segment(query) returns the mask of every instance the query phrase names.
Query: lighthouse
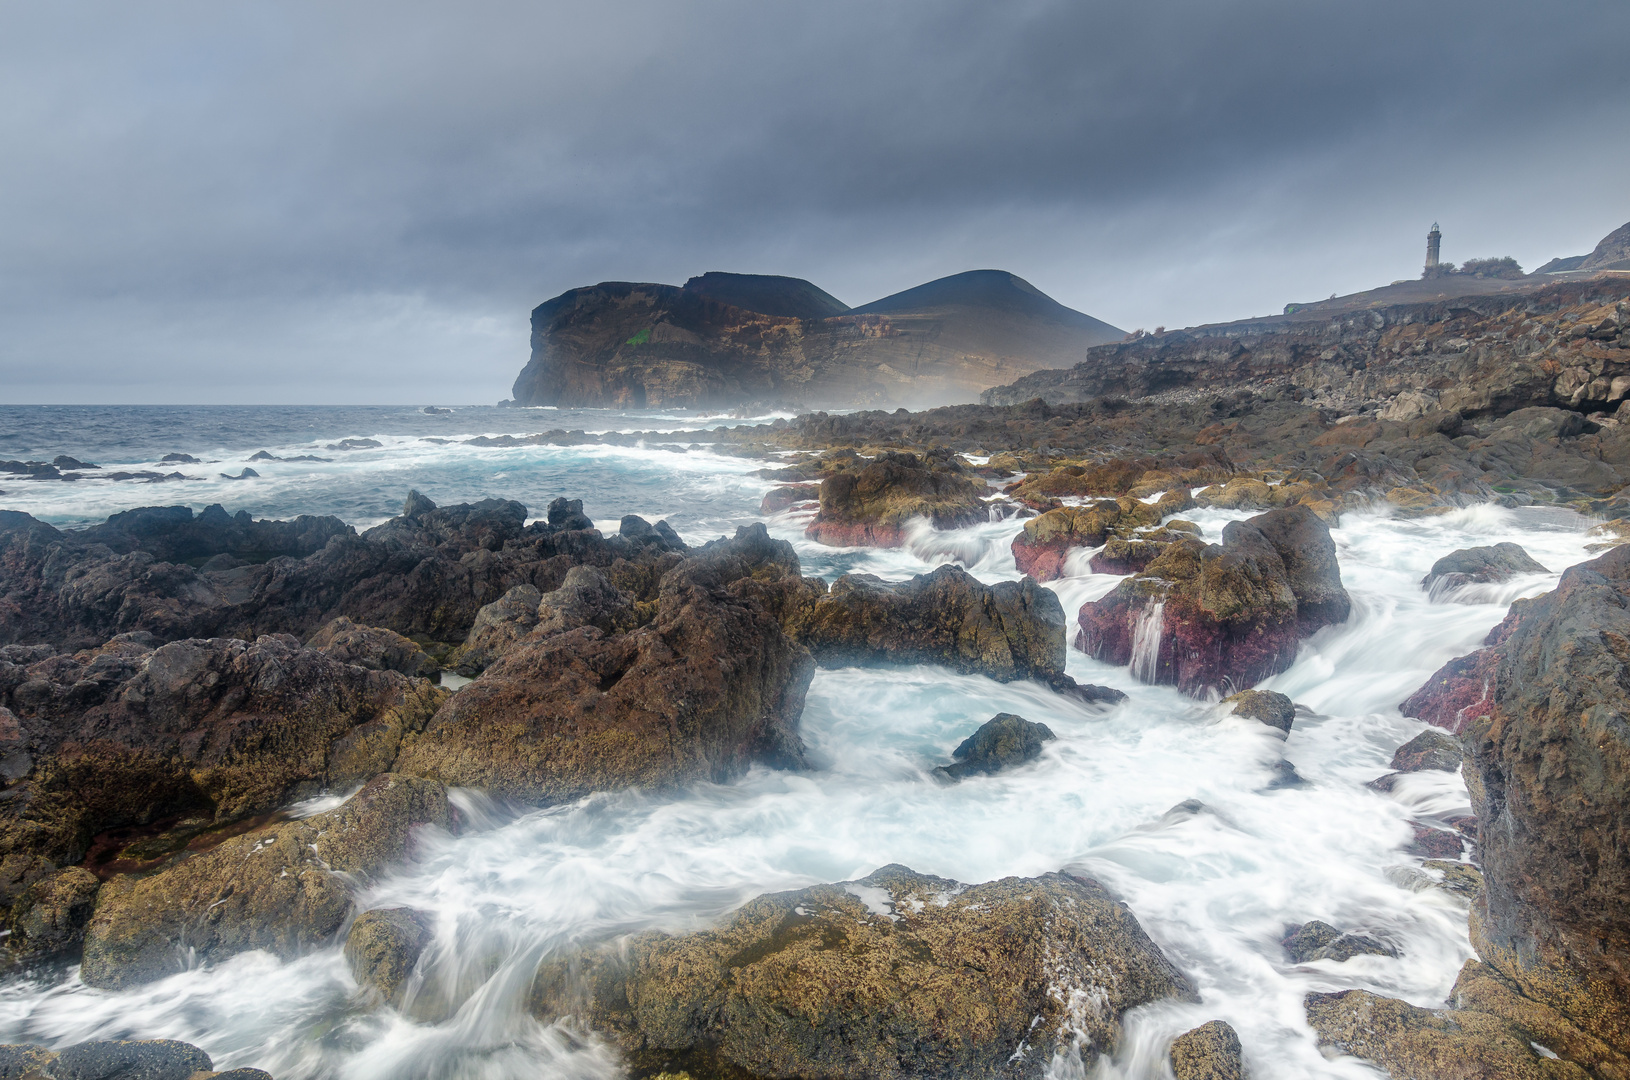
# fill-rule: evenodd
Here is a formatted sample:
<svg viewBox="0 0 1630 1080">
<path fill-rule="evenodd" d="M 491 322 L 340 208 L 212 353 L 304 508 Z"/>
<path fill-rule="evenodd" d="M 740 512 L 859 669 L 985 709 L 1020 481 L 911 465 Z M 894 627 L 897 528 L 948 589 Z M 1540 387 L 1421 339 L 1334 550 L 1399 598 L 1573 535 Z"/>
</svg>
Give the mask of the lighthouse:
<svg viewBox="0 0 1630 1080">
<path fill-rule="evenodd" d="M 1431 273 L 1439 264 L 1441 233 L 1438 223 L 1434 222 L 1427 236 L 1427 250 L 1425 266 L 1425 273 Z"/>
</svg>

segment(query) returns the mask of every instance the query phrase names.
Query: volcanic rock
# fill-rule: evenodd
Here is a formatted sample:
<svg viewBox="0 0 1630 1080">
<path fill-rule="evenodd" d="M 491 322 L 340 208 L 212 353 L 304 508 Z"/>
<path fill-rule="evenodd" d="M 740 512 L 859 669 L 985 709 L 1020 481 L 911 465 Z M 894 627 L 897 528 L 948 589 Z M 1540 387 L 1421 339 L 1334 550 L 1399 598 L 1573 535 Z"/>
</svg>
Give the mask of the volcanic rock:
<svg viewBox="0 0 1630 1080">
<path fill-rule="evenodd" d="M 444 706 L 419 737 L 404 746 L 395 768 L 533 803 L 555 802 L 599 790 L 667 787 L 699 779 L 725 780 L 757 760 L 796 767 L 802 760 L 802 744 L 795 732 L 814 665 L 808 651 L 785 635 L 775 615 L 755 598 L 762 590 L 752 575 L 761 548 L 773 545 L 761 525 L 738 531 L 736 539 L 707 545 L 662 576 L 653 621 L 628 632 L 611 633 L 593 624 L 527 640 L 514 647 Z"/>
<path fill-rule="evenodd" d="M 1319 628 L 1346 620 L 1350 607 L 1327 526 L 1308 508 L 1300 505 L 1277 509 L 1244 521 L 1230 522 L 1223 530 L 1221 545 L 1205 545 L 1191 538 L 1175 542 L 1142 573 L 1124 581 L 1108 597 L 1082 605 L 1077 648 L 1113 664 L 1129 664 L 1140 632 L 1155 646 L 1143 678 L 1199 696 L 1216 687 L 1249 685 L 1287 668 L 1294 659 L 1298 642 Z M 1158 617 L 1160 621 L 1140 630 L 1141 621 Z"/>
<path fill-rule="evenodd" d="M 1223 704 L 1234 703 L 1231 714 L 1257 720 L 1288 735 L 1295 719 L 1295 705 L 1289 697 L 1278 692 L 1248 690 L 1225 699 Z"/>
<path fill-rule="evenodd" d="M 452 824 L 445 790 L 437 782 L 384 773 L 335 810 L 240 835 L 148 877 L 117 876 L 103 888 L 86 934 L 81 976 L 88 985 L 115 990 L 140 984 L 186 969 L 192 955 L 207 962 L 257 948 L 288 959 L 330 940 L 350 914 L 352 881 L 364 883 L 408 853 L 412 827 L 429 823 L 445 828 Z"/>
<path fill-rule="evenodd" d="M 1547 573 L 1546 568 L 1535 560 L 1518 544 L 1506 542 L 1487 547 L 1476 547 L 1458 550 L 1436 561 L 1420 584 L 1436 599 L 1449 591 L 1465 584 L 1501 582 L 1523 573 Z"/>
<path fill-rule="evenodd" d="M 1067 555 L 1073 548 L 1102 546 L 1111 538 L 1130 540 L 1137 536 L 1136 530 L 1158 524 L 1164 518 L 1193 506 L 1187 488 L 1168 492 L 1156 503 L 1149 504 L 1128 496 L 1113 500 L 1102 500 L 1082 506 L 1052 509 L 1025 523 L 1023 532 L 1013 540 L 1012 549 L 1018 569 L 1042 581 L 1052 580 L 1062 576 Z M 1131 550 L 1117 555 L 1123 560 L 1135 557 Z M 1114 572 L 1107 562 L 1099 572 Z M 1156 543 L 1145 539 L 1144 544 Z"/>
<path fill-rule="evenodd" d="M 0 697 L 16 720 L 30 768 L 9 787 L 0 806 L 0 903 L 11 904 L 24 886 L 84 857 L 92 837 L 106 829 L 155 822 L 187 812 L 223 822 L 266 813 L 320 790 L 344 789 L 390 767 L 404 733 L 421 728 L 447 694 L 424 680 L 344 664 L 285 636 L 266 636 L 252 643 L 234 639 L 187 640 L 154 648 L 140 635 L 127 635 L 98 649 L 40 659 L 25 666 L 0 661 Z"/>
<path fill-rule="evenodd" d="M 935 773 L 953 781 L 979 774 L 992 774 L 1006 768 L 1028 762 L 1040 756 L 1043 744 L 1057 738 L 1047 725 L 1031 722 L 1016 714 L 1002 713 L 993 717 L 959 745 L 951 754 L 956 763 L 949 766 L 936 768 Z"/>
<path fill-rule="evenodd" d="M 1176 1080 L 1245 1080 L 1246 1075 L 1240 1041 L 1234 1029 L 1226 1022 L 1213 1020 L 1183 1034 L 1173 1041 L 1169 1055 Z"/>
<path fill-rule="evenodd" d="M 1630 734 L 1622 720 L 1630 704 L 1630 548 L 1615 547 L 1601 557 L 1566 570 L 1556 591 L 1515 603 L 1480 651 L 1450 663 L 1404 704 L 1405 711 L 1459 728 L 1465 748 L 1464 772 L 1478 822 L 1477 840 L 1485 887 L 1472 908 L 1472 941 L 1483 961 L 1525 997 L 1557 1011 L 1582 1030 L 1614 1048 L 1630 1047 L 1630 825 L 1625 818 L 1623 793 L 1630 784 Z"/>
<path fill-rule="evenodd" d="M 1196 1001 L 1194 989 L 1150 941 L 1132 915 L 1093 880 L 1061 873 L 968 886 L 889 865 L 858 881 L 767 895 L 748 902 L 713 929 L 677 936 L 646 932 L 622 944 L 543 965 L 534 987 L 534 1010 L 542 1017 L 571 1015 L 612 1039 L 635 1067 L 655 1071 L 680 1058 L 706 1062 L 708 1072 L 887 1080 L 916 1076 L 978 1075 L 1041 1077 L 1056 1053 L 1090 1062 L 1120 1045 L 1120 1017 L 1129 1007 L 1169 998 Z"/>
<path fill-rule="evenodd" d="M 1281 941 L 1287 953 L 1295 963 L 1306 963 L 1322 960 L 1346 961 L 1357 955 L 1377 955 L 1394 957 L 1398 954 L 1394 949 L 1365 935 L 1344 932 L 1323 921 L 1314 920 L 1296 928 Z"/>
<path fill-rule="evenodd" d="M 69 867 L 39 879 L 26 888 L 12 906 L 6 927 L 10 932 L 5 943 L 12 957 L 23 962 L 68 951 L 80 942 L 92 912 L 101 883 L 95 874 L 81 867 Z"/>
<path fill-rule="evenodd" d="M 1006 682 L 1026 678 L 1054 679 L 1063 675 L 1065 663 L 1064 612 L 1056 594 L 1029 579 L 986 585 L 955 565 L 948 564 L 904 582 L 889 583 L 865 574 L 844 574 L 828 589 L 817 579 L 808 579 L 802 592 L 794 594 L 781 615 L 789 634 L 808 647 L 823 667 L 932 663 Z"/>
<path fill-rule="evenodd" d="M 760 513 L 767 515 L 775 514 L 801 503 L 819 500 L 821 487 L 817 484 L 790 484 L 773 489 L 764 496 L 760 506 Z"/>
<path fill-rule="evenodd" d="M 358 625 L 342 615 L 323 627 L 307 641 L 307 647 L 317 649 L 339 661 L 371 669 L 396 671 L 412 676 L 427 677 L 439 670 L 439 666 L 414 642 L 388 629 Z"/>
<path fill-rule="evenodd" d="M 1458 771 L 1462 761 L 1462 748 L 1459 740 L 1439 731 L 1429 730 L 1421 733 L 1399 748 L 1391 761 L 1390 768 L 1399 772 L 1412 772 L 1429 770 Z"/>
<path fill-rule="evenodd" d="M 862 467 L 833 474 L 820 485 L 818 515 L 805 531 L 808 537 L 826 545 L 898 547 L 905 542 L 905 526 L 913 519 L 924 518 L 940 529 L 953 529 L 990 520 L 989 510 L 982 500 L 988 489 L 982 481 L 968 476 L 953 458 L 886 452 Z"/>
<path fill-rule="evenodd" d="M 343 953 L 358 984 L 376 993 L 385 1001 L 399 1004 L 403 987 L 418 961 L 420 954 L 433 937 L 430 916 L 407 908 L 372 909 L 357 916 L 346 937 Z"/>
</svg>

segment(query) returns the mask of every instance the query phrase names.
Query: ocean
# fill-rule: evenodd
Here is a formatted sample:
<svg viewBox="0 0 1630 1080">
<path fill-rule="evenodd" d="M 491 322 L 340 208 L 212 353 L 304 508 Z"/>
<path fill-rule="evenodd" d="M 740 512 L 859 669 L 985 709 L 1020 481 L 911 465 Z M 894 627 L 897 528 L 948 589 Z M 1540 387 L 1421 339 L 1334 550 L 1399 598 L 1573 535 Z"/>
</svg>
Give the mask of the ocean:
<svg viewBox="0 0 1630 1080">
<path fill-rule="evenodd" d="M 730 784 L 701 783 L 675 794 L 613 793 L 542 809 L 500 805 L 476 792 L 455 793 L 473 828 L 456 837 L 428 830 L 411 861 L 358 897 L 361 908 L 409 905 L 435 914 L 436 935 L 417 976 L 422 997 L 446 1003 L 440 1015 L 414 1015 L 362 1003 L 337 944 L 287 963 L 255 952 L 122 993 L 88 989 L 71 969 L 0 984 L 0 1042 L 70 1043 L 91 1038 L 175 1038 L 205 1047 L 220 1068 L 259 1066 L 280 1079 L 619 1077 L 617 1055 L 592 1035 L 533 1020 L 525 1005 L 536 964 L 563 948 L 641 930 L 703 927 L 757 894 L 861 877 L 887 862 L 970 883 L 1072 867 L 1102 880 L 1201 990 L 1201 1004 L 1158 1004 L 1129 1013 L 1124 1045 L 1091 1074 L 1101 1080 L 1163 1077 L 1170 1038 L 1211 1018 L 1238 1029 L 1255 1077 L 1374 1077 L 1367 1065 L 1324 1058 L 1302 1016 L 1304 994 L 1357 987 L 1438 1007 L 1471 952 L 1464 899 L 1424 885 L 1407 847 L 1413 821 L 1442 821 L 1470 811 L 1463 779 L 1448 772 L 1410 773 L 1387 795 L 1365 787 L 1422 726 L 1396 707 L 1445 661 L 1474 649 L 1514 599 L 1552 589 L 1561 570 L 1588 557 L 1585 519 L 1564 512 L 1482 506 L 1419 520 L 1350 512 L 1332 532 L 1354 613 L 1304 643 L 1292 668 L 1264 684 L 1303 705 L 1287 743 L 1265 727 L 1070 651 L 1070 675 L 1127 691 L 1130 700 L 1111 709 L 1086 708 L 1033 683 L 1003 684 L 930 666 L 818 671 L 801 725 L 815 770 L 795 774 L 757 767 Z M 667 520 L 693 545 L 761 520 L 796 547 L 806 574 L 872 573 L 896 581 L 953 561 L 987 582 L 1018 578 L 1008 547 L 1022 523 L 1003 519 L 950 533 L 919 527 L 902 549 L 830 549 L 804 539 L 808 510 L 761 517 L 765 462 L 714 451 L 707 432 L 719 425 L 768 421 L 692 414 L 480 408 L 433 415 L 403 408 L 157 407 L 0 407 L 0 459 L 50 460 L 60 453 L 103 466 L 70 483 L 0 475 L 0 506 L 72 528 L 139 505 L 219 504 L 266 518 L 329 513 L 363 529 L 392 516 L 411 487 L 442 504 L 488 497 L 516 498 L 537 515 L 557 495 L 582 499 L 588 516 L 611 523 L 626 513 Z M 961 740 L 999 711 L 1046 723 L 1059 736 L 1035 763 L 946 787 L 929 775 Z M 1458 547 L 1516 541 L 1550 570 L 1435 604 L 1418 584 L 1434 560 Z M 1399 954 L 1295 965 L 1277 944 L 1290 926 L 1313 918 L 1381 938 Z M 686 431 L 685 449 L 468 445 L 468 438 L 575 428 L 587 431 Z M 1092 573 L 1079 552 L 1054 588 L 1070 617 L 1121 579 Z M 186 479 L 149 483 L 97 479 L 111 470 L 181 472 Z M 1309 783 L 1296 789 L 1267 787 L 1282 752 Z M 1213 541 L 1225 523 L 1249 513 L 1198 510 L 1189 515 Z M 1060 1057 L 1049 1065 L 1053 1077 L 1087 1076 L 1079 1062 Z M 326 461 L 249 461 L 257 452 Z M 174 452 L 201 458 L 201 464 L 162 464 Z M 346 438 L 378 444 L 341 450 Z"/>
</svg>

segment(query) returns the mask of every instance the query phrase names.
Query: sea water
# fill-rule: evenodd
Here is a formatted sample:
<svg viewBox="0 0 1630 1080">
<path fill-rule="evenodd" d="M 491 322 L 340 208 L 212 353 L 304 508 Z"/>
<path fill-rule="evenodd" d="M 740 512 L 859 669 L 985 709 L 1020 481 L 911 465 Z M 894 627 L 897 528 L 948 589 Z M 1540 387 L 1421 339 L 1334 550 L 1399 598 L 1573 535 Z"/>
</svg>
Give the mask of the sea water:
<svg viewBox="0 0 1630 1080">
<path fill-rule="evenodd" d="M 800 727 L 813 768 L 798 774 L 757 767 L 730 784 L 698 783 L 676 794 L 609 793 L 542 810 L 502 805 L 471 791 L 453 793 L 471 826 L 458 836 L 423 829 L 412 859 L 358 896 L 360 908 L 408 905 L 434 914 L 435 932 L 400 1011 L 363 1000 L 336 945 L 290 962 L 253 952 L 122 993 L 88 989 L 69 971 L 0 985 L 0 1041 L 63 1045 L 91 1038 L 176 1038 L 204 1046 L 218 1065 L 264 1067 L 280 1079 L 619 1077 L 617 1055 L 591 1034 L 531 1018 L 525 1000 L 536 964 L 559 951 L 651 928 L 679 931 L 707 926 L 759 893 L 859 877 L 888 862 L 970 883 L 1068 868 L 1103 881 L 1201 991 L 1201 1004 L 1158 1003 L 1129 1013 L 1122 1047 L 1091 1070 L 1099 1078 L 1162 1078 L 1170 1038 L 1212 1018 L 1234 1025 L 1256 1077 L 1375 1077 L 1357 1060 L 1324 1057 L 1303 1017 L 1304 995 L 1356 987 L 1439 1007 L 1470 950 L 1464 900 L 1425 885 L 1408 845 L 1414 821 L 1440 825 L 1470 809 L 1461 777 L 1439 772 L 1409 775 L 1387 795 L 1365 787 L 1423 726 L 1396 709 L 1441 664 L 1476 647 L 1514 599 L 1552 589 L 1562 569 L 1587 557 L 1584 519 L 1562 512 L 1485 506 L 1417 520 L 1350 512 L 1332 532 L 1354 612 L 1304 643 L 1292 668 L 1264 684 L 1300 704 L 1290 738 L 1070 650 L 1068 671 L 1078 680 L 1123 688 L 1130 698 L 1114 708 L 1087 708 L 1032 682 L 1003 684 L 930 666 L 818 671 Z M 822 548 L 803 539 L 808 510 L 760 517 L 764 463 L 714 451 L 706 432 L 729 419 L 697 415 L 480 409 L 430 416 L 403 409 L 36 409 L 0 408 L 0 458 L 71 456 L 105 465 L 156 468 L 165 452 L 189 453 L 210 463 L 178 468 L 191 479 L 141 487 L 95 479 L 58 483 L 0 479 L 0 505 L 71 527 L 138 505 L 219 503 L 266 517 L 331 512 L 362 528 L 391 516 L 410 486 L 443 503 L 490 496 L 520 499 L 537 515 L 553 496 L 581 497 L 591 518 L 664 517 L 693 545 L 759 520 L 796 547 L 807 574 L 869 572 L 894 581 L 955 561 L 986 582 L 1018 578 L 1009 547 L 1022 522 L 1001 519 L 950 533 L 919 524 L 899 550 Z M 929 775 L 961 740 L 998 711 L 1046 723 L 1058 737 L 1021 769 L 944 786 Z M 1454 548 L 1517 541 L 1550 570 L 1434 603 L 1419 584 L 1431 563 Z M 555 429 L 687 431 L 690 449 L 468 446 L 464 438 Z M 1315 918 L 1386 941 L 1399 955 L 1293 964 L 1278 943 L 1289 927 Z M 1070 615 L 1117 584 L 1075 552 L 1053 587 Z M 255 452 L 331 457 L 331 462 L 253 462 L 260 479 L 230 480 Z M 1213 541 L 1237 512 L 1187 513 Z M 1293 761 L 1304 787 L 1269 788 L 1280 759 Z M 377 449 L 327 450 L 344 438 L 377 440 Z M 1057 1061 L 1055 1076 L 1087 1075 L 1076 1062 Z"/>
</svg>

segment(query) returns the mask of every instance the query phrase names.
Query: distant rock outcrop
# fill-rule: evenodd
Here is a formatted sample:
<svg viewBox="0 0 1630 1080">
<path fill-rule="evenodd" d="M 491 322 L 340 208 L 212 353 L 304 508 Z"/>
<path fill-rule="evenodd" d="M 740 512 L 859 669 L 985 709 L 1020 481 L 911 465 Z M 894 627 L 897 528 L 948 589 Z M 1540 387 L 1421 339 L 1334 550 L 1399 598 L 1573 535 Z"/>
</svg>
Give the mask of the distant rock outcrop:
<svg viewBox="0 0 1630 1080">
<path fill-rule="evenodd" d="M 568 291 L 538 306 L 532 313 L 532 356 L 513 387 L 517 404 L 592 407 L 725 407 L 757 402 L 792 401 L 819 407 L 930 405 L 974 400 L 982 390 L 1031 371 L 1073 363 L 1087 347 L 1123 337 L 1121 330 L 1060 304 L 1005 270 L 978 270 L 947 277 L 851 310 L 806 280 L 785 277 L 708 273 L 679 286 L 611 281 Z"/>
</svg>

